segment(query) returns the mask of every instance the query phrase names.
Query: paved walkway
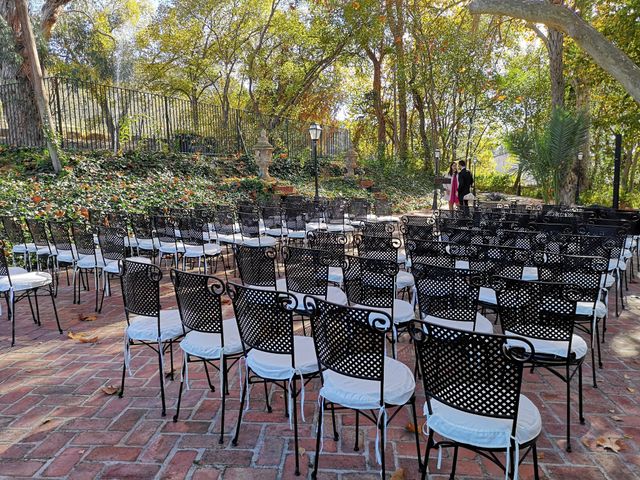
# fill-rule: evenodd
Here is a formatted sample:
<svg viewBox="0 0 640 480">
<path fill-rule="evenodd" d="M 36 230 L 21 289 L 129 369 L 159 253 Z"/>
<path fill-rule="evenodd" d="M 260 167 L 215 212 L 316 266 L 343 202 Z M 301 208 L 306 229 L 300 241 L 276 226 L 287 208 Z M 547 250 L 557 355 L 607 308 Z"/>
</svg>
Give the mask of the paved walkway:
<svg viewBox="0 0 640 480">
<path fill-rule="evenodd" d="M 180 422 L 172 422 L 180 382 L 167 380 L 168 416 L 161 418 L 156 357 L 147 347 L 132 348 L 132 377 L 127 378 L 124 398 L 104 393 L 102 387 L 118 386 L 122 364 L 124 318 L 118 285 L 106 303 L 102 314 L 93 319 L 93 292 L 83 292 L 82 305 L 72 305 L 70 287 L 63 285 L 57 302 L 65 335 L 58 335 L 48 307 L 42 310 L 43 327 L 37 327 L 31 322 L 26 303 L 18 308 L 17 345 L 11 349 L 5 310 L 0 321 L 0 478 L 138 478 L 249 479 L 262 480 L 294 478 L 293 436 L 283 412 L 284 405 L 281 390 L 271 389 L 272 414 L 266 413 L 262 388 L 253 388 L 249 412 L 245 415 L 238 446 L 231 447 L 231 435 L 226 435 L 224 445 L 218 445 L 220 406 L 219 392 L 209 392 L 202 365 L 190 366 L 191 389 L 184 394 Z M 640 284 L 630 284 L 628 295 L 629 308 L 617 319 L 612 312 L 603 351 L 604 369 L 598 371 L 599 389 L 584 383 L 586 425 L 580 425 L 575 414 L 571 421 L 574 437 L 572 454 L 564 451 L 565 386 L 547 372 L 526 373 L 524 390 L 541 410 L 544 430 L 538 442 L 542 479 L 599 479 L 622 480 L 640 477 Z M 335 443 L 327 428 L 318 478 L 330 480 L 379 479 L 378 467 L 375 461 L 375 429 L 370 426 L 362 427 L 359 452 L 354 452 L 354 415 L 338 414 L 340 440 Z M 404 469 L 404 477 L 397 471 L 394 480 L 419 478 L 408 412 L 401 413 L 388 430 L 388 470 Z M 300 425 L 302 478 L 307 478 L 313 457 L 317 390 L 317 381 L 307 388 L 305 403 L 306 423 Z M 501 478 L 497 468 L 466 451 L 459 457 L 457 478 Z M 231 432 L 235 424 L 239 402 L 238 375 L 234 370 L 227 402 L 226 430 Z M 431 478 L 448 478 L 450 459 L 445 452 L 441 470 L 436 471 L 435 455 L 431 455 Z M 68 331 L 89 333 L 99 337 L 98 343 L 81 343 L 66 336 Z M 400 357 L 412 366 L 412 347 L 404 337 L 400 346 Z M 171 288 L 166 284 L 163 297 L 164 307 L 176 305 Z M 520 479 L 532 478 L 531 464 L 521 466 Z M 587 361 L 584 380 L 591 378 L 591 367 Z M 608 441 L 619 453 L 599 446 Z M 180 371 L 181 359 L 176 356 L 176 372 Z"/>
</svg>

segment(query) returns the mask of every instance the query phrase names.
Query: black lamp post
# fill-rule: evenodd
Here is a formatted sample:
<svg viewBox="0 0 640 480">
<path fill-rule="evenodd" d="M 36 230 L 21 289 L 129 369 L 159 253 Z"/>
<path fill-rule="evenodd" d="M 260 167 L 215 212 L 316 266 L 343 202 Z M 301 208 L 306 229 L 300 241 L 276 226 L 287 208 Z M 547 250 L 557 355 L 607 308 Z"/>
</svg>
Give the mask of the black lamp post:
<svg viewBox="0 0 640 480">
<path fill-rule="evenodd" d="M 473 177 L 473 196 L 476 197 L 476 173 L 477 161 L 477 157 L 474 157 L 473 162 L 473 171 L 472 169 Z"/>
<path fill-rule="evenodd" d="M 438 207 L 438 201 L 437 197 L 438 193 L 438 186 L 436 182 L 440 181 L 439 180 L 439 168 L 440 170 L 439 162 L 441 154 L 440 149 L 436 148 L 434 152 L 435 158 L 434 181 L 434 187 L 433 202 L 432 209 L 435 211 Z"/>
<path fill-rule="evenodd" d="M 312 144 L 312 158 L 314 162 L 315 182 L 315 199 L 316 205 L 319 200 L 319 194 L 318 171 L 317 148 L 317 143 L 321 136 L 322 131 L 322 127 L 316 123 L 312 123 L 309 128 L 309 133 L 311 138 Z"/>
<path fill-rule="evenodd" d="M 577 155 L 578 162 L 576 170 L 576 174 L 577 180 L 575 196 L 575 204 L 577 205 L 579 204 L 580 188 L 580 182 L 582 163 L 583 156 L 583 152 L 579 151 Z"/>
</svg>

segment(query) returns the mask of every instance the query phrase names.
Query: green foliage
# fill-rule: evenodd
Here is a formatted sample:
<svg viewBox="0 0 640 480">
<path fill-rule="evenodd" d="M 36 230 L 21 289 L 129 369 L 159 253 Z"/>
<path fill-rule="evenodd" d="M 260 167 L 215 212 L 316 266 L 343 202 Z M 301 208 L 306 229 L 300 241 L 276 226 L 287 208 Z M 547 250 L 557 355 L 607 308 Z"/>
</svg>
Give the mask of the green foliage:
<svg viewBox="0 0 640 480">
<path fill-rule="evenodd" d="M 573 166 L 579 148 L 584 142 L 588 132 L 588 121 L 584 113 L 573 114 L 561 109 L 555 109 L 552 113 L 550 120 L 542 131 L 533 131 L 525 129 L 517 130 L 507 135 L 506 140 L 510 152 L 518 156 L 522 170 L 531 174 L 542 189 L 543 199 L 547 202 L 553 200 L 556 204 L 560 204 L 560 191 L 566 176 Z"/>
</svg>

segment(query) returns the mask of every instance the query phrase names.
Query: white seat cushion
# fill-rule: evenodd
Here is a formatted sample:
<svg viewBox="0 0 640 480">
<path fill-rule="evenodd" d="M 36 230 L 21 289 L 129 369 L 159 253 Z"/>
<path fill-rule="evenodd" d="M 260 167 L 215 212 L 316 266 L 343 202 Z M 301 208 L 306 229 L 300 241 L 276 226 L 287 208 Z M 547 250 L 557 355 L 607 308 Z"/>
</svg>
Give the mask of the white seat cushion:
<svg viewBox="0 0 640 480">
<path fill-rule="evenodd" d="M 203 254 L 206 256 L 215 256 L 220 254 L 221 250 L 219 246 L 215 244 L 205 244 L 204 246 L 200 245 L 184 245 L 185 251 L 184 253 L 186 257 L 191 258 L 198 258 L 203 256 Z"/>
<path fill-rule="evenodd" d="M 5 292 L 10 290 L 10 287 L 13 286 L 14 291 L 24 291 L 48 285 L 51 283 L 52 279 L 50 274 L 45 272 L 28 272 L 13 274 L 11 270 L 9 272 L 11 280 L 11 285 L 10 285 L 8 276 L 0 276 L 0 292 Z"/>
<path fill-rule="evenodd" d="M 247 237 L 243 237 L 243 242 L 242 240 L 243 245 L 250 246 L 259 246 L 263 247 L 268 246 L 275 246 L 277 242 L 276 238 L 264 236 L 252 238 Z"/>
<path fill-rule="evenodd" d="M 356 229 L 351 225 L 347 224 L 327 224 L 327 231 L 332 232 L 341 232 L 345 233 L 348 232 L 352 232 Z"/>
<path fill-rule="evenodd" d="M 414 286 L 415 282 L 414 278 L 412 274 L 404 270 L 400 270 L 396 276 L 396 288 L 399 290 L 410 287 Z"/>
<path fill-rule="evenodd" d="M 277 380 L 285 380 L 291 378 L 293 371 L 291 363 L 291 355 L 285 354 L 276 354 L 252 349 L 247 355 L 247 364 L 250 369 L 259 376 L 263 378 Z M 296 370 L 304 375 L 317 372 L 318 366 L 313 339 L 312 337 L 294 336 L 294 346 Z"/>
<path fill-rule="evenodd" d="M 340 267 L 329 267 L 328 278 L 329 282 L 337 283 L 338 284 L 342 284 L 343 282 L 343 275 L 342 268 Z"/>
<path fill-rule="evenodd" d="M 126 247 L 134 247 L 132 248 L 138 247 L 139 244 L 136 238 L 132 236 L 128 237 L 125 237 L 124 239 L 124 243 Z"/>
<path fill-rule="evenodd" d="M 185 352 L 191 355 L 206 359 L 219 359 L 221 355 L 221 335 L 218 333 L 207 333 L 196 331 L 189 331 L 180 342 L 180 348 Z M 243 348 L 235 318 L 223 320 L 224 344 L 224 355 L 230 355 L 237 354 L 243 352 Z"/>
<path fill-rule="evenodd" d="M 479 302 L 492 305 L 497 305 L 497 301 L 496 294 L 495 290 L 490 288 L 485 287 L 481 287 L 479 293 Z"/>
<path fill-rule="evenodd" d="M 110 260 L 112 261 L 106 260 L 106 264 L 103 268 L 105 272 L 115 274 L 120 274 L 119 267 L 119 262 L 115 260 Z M 151 260 L 145 257 L 127 257 L 126 260 L 141 263 L 147 264 L 151 264 Z"/>
<path fill-rule="evenodd" d="M 409 302 L 398 299 L 394 299 L 393 316 L 393 320 L 395 324 L 402 324 L 410 321 L 415 318 L 414 308 Z M 390 309 L 378 308 L 361 305 L 354 305 L 354 306 L 372 310 L 378 310 L 386 313 L 390 315 L 391 313 Z M 372 321 L 377 318 L 385 318 L 381 316 L 377 316 L 374 312 L 370 318 Z"/>
<path fill-rule="evenodd" d="M 449 328 L 453 328 L 461 330 L 471 331 L 474 323 L 465 321 L 453 320 L 436 317 L 431 315 L 427 315 L 422 317 L 424 321 Z M 472 330 L 480 333 L 494 333 L 493 329 L 493 325 L 490 320 L 478 312 L 477 311 L 476 316 L 475 328 Z"/>
<path fill-rule="evenodd" d="M 37 248 L 36 253 L 39 256 L 49 255 L 56 256 L 57 254 L 56 248 L 52 245 L 48 247 L 45 246 Z"/>
<path fill-rule="evenodd" d="M 301 230 L 296 231 L 292 230 L 285 231 L 285 235 L 289 238 L 296 239 L 304 239 L 306 236 L 306 232 Z"/>
<path fill-rule="evenodd" d="M 593 316 L 593 302 L 578 302 L 576 306 L 576 314 L 582 316 Z M 598 300 L 596 303 L 596 318 L 602 318 L 607 315 L 607 306 L 603 302 Z"/>
<path fill-rule="evenodd" d="M 16 254 L 33 253 L 37 252 L 38 249 L 34 243 L 29 243 L 25 244 L 18 244 L 14 245 L 12 249 L 12 253 Z"/>
<path fill-rule="evenodd" d="M 483 448 L 505 448 L 509 445 L 512 428 L 513 420 L 489 417 L 461 411 L 432 399 L 431 404 L 433 412 L 428 417 L 427 426 L 442 436 L 454 441 Z M 516 439 L 521 445 L 534 439 L 540 434 L 542 427 L 542 422 L 540 414 L 536 406 L 524 395 L 520 395 L 516 433 Z M 424 408 L 425 416 L 429 412 L 426 402 Z"/>
<path fill-rule="evenodd" d="M 615 281 L 615 277 L 611 274 L 606 274 L 601 276 L 601 278 L 600 287 L 608 289 L 614 285 Z"/>
<path fill-rule="evenodd" d="M 287 232 L 285 229 L 281 228 L 268 228 L 270 229 L 266 229 L 264 233 L 269 236 L 275 237 L 286 236 L 287 236 Z"/>
<path fill-rule="evenodd" d="M 373 380 L 368 380 L 350 377 L 331 370 L 324 370 L 323 375 L 323 385 L 318 394 L 331 402 L 353 409 L 378 409 L 380 405 L 380 382 Z M 415 390 L 415 380 L 411 371 L 407 366 L 399 361 L 386 357 L 384 365 L 384 403 L 391 405 L 404 405 L 411 399 Z"/>
<path fill-rule="evenodd" d="M 11 267 L 10 265 L 9 269 L 9 273 L 13 279 L 14 274 L 15 275 L 29 273 L 28 270 L 25 269 L 20 267 Z"/>
<path fill-rule="evenodd" d="M 560 341 L 547 340 L 524 337 L 532 343 L 536 354 L 541 354 L 554 355 L 562 358 L 566 358 L 568 354 L 568 342 Z M 574 354 L 577 359 L 583 358 L 586 354 L 588 349 L 587 344 L 583 338 L 573 333 L 571 344 L 571 353 Z M 526 343 L 511 339 L 506 342 L 510 345 L 524 347 L 528 352 L 528 346 Z M 505 330 L 505 335 L 511 335 L 520 336 L 522 335 L 513 334 Z"/>
<path fill-rule="evenodd" d="M 157 317 L 137 316 L 130 317 L 130 324 L 127 328 L 127 333 L 130 339 L 135 340 L 153 342 L 157 341 L 158 332 L 157 321 Z M 160 310 L 160 319 L 161 341 L 179 338 L 184 332 L 178 309 L 173 309 L 169 310 Z"/>
<path fill-rule="evenodd" d="M 217 238 L 218 242 L 224 243 L 227 244 L 236 244 L 240 245 L 243 243 L 240 235 L 235 235 L 217 234 Z"/>
<path fill-rule="evenodd" d="M 330 302 L 342 305 L 347 305 L 348 301 L 345 293 L 340 288 L 333 286 L 329 286 L 327 289 L 327 296 L 326 300 Z M 297 298 L 297 311 L 306 311 L 304 303 L 304 298 L 307 294 L 290 291 L 288 292 Z M 285 278 L 279 278 L 276 283 L 276 290 L 280 291 L 287 292 L 287 284 Z M 323 298 L 320 296 L 313 296 L 317 298 Z"/>
<path fill-rule="evenodd" d="M 327 229 L 327 224 L 323 222 L 322 222 L 313 221 L 306 224 L 306 230 L 308 231 L 319 230 L 323 230 Z"/>
<path fill-rule="evenodd" d="M 179 252 L 184 252 L 184 246 L 180 240 L 175 242 L 160 242 L 158 249 L 161 253 L 166 254 L 175 254 Z"/>
<path fill-rule="evenodd" d="M 155 239 L 138 239 L 136 240 L 138 248 L 144 250 L 149 250 L 150 251 L 159 249 L 160 245 L 158 240 L 154 238 Z"/>
</svg>

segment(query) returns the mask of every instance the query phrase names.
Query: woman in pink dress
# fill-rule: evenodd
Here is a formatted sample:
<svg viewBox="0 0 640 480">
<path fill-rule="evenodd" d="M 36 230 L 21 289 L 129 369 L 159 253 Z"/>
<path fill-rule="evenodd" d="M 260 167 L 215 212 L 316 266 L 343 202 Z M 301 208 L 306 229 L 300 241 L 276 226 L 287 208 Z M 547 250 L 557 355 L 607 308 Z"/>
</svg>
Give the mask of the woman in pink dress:
<svg viewBox="0 0 640 480">
<path fill-rule="evenodd" d="M 454 210 L 455 206 L 458 205 L 458 181 L 457 162 L 453 162 L 450 167 L 447 177 L 451 179 L 451 184 L 444 184 L 447 191 L 449 206 L 449 210 Z"/>
</svg>

